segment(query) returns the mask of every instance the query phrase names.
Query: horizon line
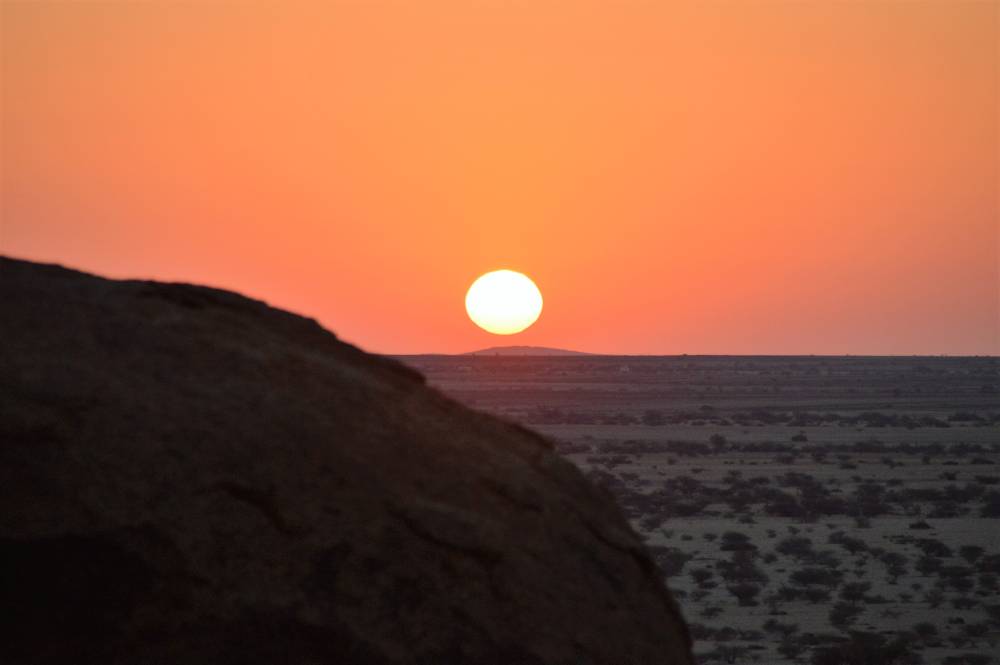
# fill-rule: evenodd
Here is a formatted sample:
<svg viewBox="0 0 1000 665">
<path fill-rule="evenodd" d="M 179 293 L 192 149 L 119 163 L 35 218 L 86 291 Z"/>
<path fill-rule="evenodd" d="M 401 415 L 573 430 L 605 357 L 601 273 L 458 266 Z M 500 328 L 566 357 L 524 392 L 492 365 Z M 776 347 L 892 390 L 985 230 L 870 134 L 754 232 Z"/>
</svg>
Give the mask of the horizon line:
<svg viewBox="0 0 1000 665">
<path fill-rule="evenodd" d="M 616 357 L 621 358 L 945 358 L 964 359 L 975 358 L 1000 360 L 1000 354 L 952 354 L 946 353 L 924 354 L 920 353 L 904 354 L 850 353 L 837 354 L 823 353 L 802 354 L 798 353 L 789 354 L 771 353 L 738 353 L 732 354 L 712 353 L 609 353 L 572 351 L 568 354 L 493 354 L 479 351 L 453 353 L 439 352 L 405 353 L 376 353 L 380 355 L 390 357 L 446 357 L 477 356 L 513 358 L 535 357 L 575 359 Z"/>
</svg>

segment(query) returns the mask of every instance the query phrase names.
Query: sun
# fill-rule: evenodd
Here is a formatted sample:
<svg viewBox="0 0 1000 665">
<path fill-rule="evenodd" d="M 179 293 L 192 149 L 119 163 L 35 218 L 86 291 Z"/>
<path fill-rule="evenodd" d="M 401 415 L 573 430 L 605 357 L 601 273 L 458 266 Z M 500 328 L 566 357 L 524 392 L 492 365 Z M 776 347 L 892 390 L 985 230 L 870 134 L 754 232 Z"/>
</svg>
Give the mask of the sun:
<svg viewBox="0 0 1000 665">
<path fill-rule="evenodd" d="M 532 280 L 522 273 L 504 269 L 486 273 L 475 280 L 466 294 L 465 302 L 467 313 L 474 323 L 488 332 L 499 335 L 508 335 L 518 333 L 530 327 L 538 318 L 541 312 L 543 303 L 541 292 Z"/>
</svg>

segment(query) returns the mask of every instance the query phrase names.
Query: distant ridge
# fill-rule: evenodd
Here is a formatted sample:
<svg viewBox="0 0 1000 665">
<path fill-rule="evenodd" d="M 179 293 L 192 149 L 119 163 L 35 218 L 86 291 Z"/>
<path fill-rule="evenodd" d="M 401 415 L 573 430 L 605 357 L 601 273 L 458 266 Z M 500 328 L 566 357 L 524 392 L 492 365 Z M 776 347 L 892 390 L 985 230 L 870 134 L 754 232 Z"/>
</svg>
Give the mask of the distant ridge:
<svg viewBox="0 0 1000 665">
<path fill-rule="evenodd" d="M 503 346 L 491 347 L 475 351 L 465 353 L 460 355 L 486 355 L 509 356 L 579 356 L 594 355 L 589 353 L 563 349 L 533 346 L 518 346 Z"/>
</svg>

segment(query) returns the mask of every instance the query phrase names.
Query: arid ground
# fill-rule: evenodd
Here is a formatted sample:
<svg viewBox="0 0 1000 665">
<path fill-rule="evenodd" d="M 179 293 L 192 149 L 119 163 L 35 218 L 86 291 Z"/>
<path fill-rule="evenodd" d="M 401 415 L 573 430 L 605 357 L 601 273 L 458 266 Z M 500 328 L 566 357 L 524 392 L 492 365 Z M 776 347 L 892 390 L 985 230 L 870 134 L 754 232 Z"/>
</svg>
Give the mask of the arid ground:
<svg viewBox="0 0 1000 665">
<path fill-rule="evenodd" d="M 630 520 L 652 548 L 689 621 L 701 662 L 822 663 L 822 654 L 843 648 L 853 632 L 856 647 L 946 664 L 999 662 L 1000 612 L 1000 359 L 932 357 L 495 357 L 481 356 L 410 356 L 403 359 L 426 375 L 430 383 L 466 404 L 523 423 L 557 440 L 560 451 L 616 496 Z"/>
</svg>

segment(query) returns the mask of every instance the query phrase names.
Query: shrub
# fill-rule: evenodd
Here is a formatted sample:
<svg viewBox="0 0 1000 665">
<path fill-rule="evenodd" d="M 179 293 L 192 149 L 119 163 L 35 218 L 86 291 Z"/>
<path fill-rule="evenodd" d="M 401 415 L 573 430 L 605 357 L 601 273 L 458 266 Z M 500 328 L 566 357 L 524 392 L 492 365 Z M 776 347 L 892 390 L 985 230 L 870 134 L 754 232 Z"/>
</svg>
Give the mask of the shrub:
<svg viewBox="0 0 1000 665">
<path fill-rule="evenodd" d="M 974 583 L 972 579 L 973 572 L 971 568 L 963 566 L 944 566 L 938 572 L 939 584 L 963 593 L 971 591 L 974 587 Z"/>
<path fill-rule="evenodd" d="M 831 594 L 829 589 L 821 587 L 809 587 L 804 590 L 803 595 L 808 602 L 815 604 L 828 602 L 831 598 Z"/>
<path fill-rule="evenodd" d="M 723 579 L 730 583 L 747 582 L 766 584 L 768 579 L 765 573 L 753 563 L 753 554 L 747 551 L 738 551 L 733 553 L 731 560 L 718 562 L 718 566 Z"/>
<path fill-rule="evenodd" d="M 932 556 L 926 555 L 917 560 L 915 567 L 922 575 L 929 576 L 938 573 L 943 566 L 943 561 L 939 558 Z"/>
<path fill-rule="evenodd" d="M 845 601 L 852 603 L 859 603 L 864 600 L 865 596 L 871 589 L 872 585 L 868 582 L 852 582 L 844 585 L 840 590 L 839 597 Z"/>
<path fill-rule="evenodd" d="M 965 633 L 970 637 L 976 639 L 986 636 L 989 632 L 989 625 L 985 622 L 978 622 L 974 623 L 968 623 L 965 627 Z"/>
<path fill-rule="evenodd" d="M 841 602 L 837 602 L 831 609 L 829 616 L 830 624 L 841 630 L 845 630 L 855 623 L 862 611 L 861 607 L 853 603 Z"/>
<path fill-rule="evenodd" d="M 841 562 L 831 551 L 824 550 L 813 553 L 814 554 L 807 558 L 809 563 L 814 566 L 820 566 L 830 568 L 835 568 L 839 567 Z"/>
<path fill-rule="evenodd" d="M 701 615 L 708 619 L 712 619 L 718 616 L 723 611 L 721 606 L 707 606 L 702 610 Z"/>
<path fill-rule="evenodd" d="M 929 622 L 921 622 L 913 625 L 913 631 L 916 636 L 921 639 L 927 641 L 937 637 L 938 633 L 937 625 Z"/>
<path fill-rule="evenodd" d="M 994 662 L 992 658 L 986 654 L 974 653 L 967 653 L 959 655 L 949 656 L 942 661 L 943 665 L 989 665 Z"/>
<path fill-rule="evenodd" d="M 760 592 L 762 587 L 757 584 L 746 582 L 728 586 L 727 588 L 731 594 L 737 598 L 740 606 L 755 606 L 759 604 L 756 599 Z"/>
<path fill-rule="evenodd" d="M 842 579 L 843 575 L 840 571 L 816 567 L 807 567 L 793 572 L 789 578 L 792 583 L 801 586 L 815 586 L 834 587 L 838 585 Z"/>
<path fill-rule="evenodd" d="M 977 563 L 978 570 L 982 573 L 989 573 L 1000 574 L 1000 554 L 990 554 L 982 557 Z"/>
<path fill-rule="evenodd" d="M 666 577 L 672 577 L 680 574 L 686 564 L 694 555 L 675 548 L 660 546 L 653 546 L 649 548 L 654 559 Z"/>
<path fill-rule="evenodd" d="M 913 544 L 922 551 L 925 555 L 937 557 L 949 557 L 953 556 L 952 550 L 945 544 L 937 540 L 929 538 L 919 538 L 913 541 Z"/>
<path fill-rule="evenodd" d="M 799 630 L 798 624 L 788 624 L 779 622 L 774 619 L 768 619 L 763 625 L 763 629 L 767 632 L 779 634 L 787 638 Z"/>
<path fill-rule="evenodd" d="M 863 540 L 848 536 L 842 532 L 835 532 L 829 536 L 828 542 L 832 544 L 836 544 L 840 546 L 852 555 L 862 553 L 868 551 L 867 545 Z"/>
<path fill-rule="evenodd" d="M 912 651 L 908 641 L 902 636 L 897 636 L 890 640 L 876 633 L 852 632 L 849 639 L 836 645 L 816 648 L 813 652 L 812 665 L 909 665 L 921 662 L 919 656 Z"/>
<path fill-rule="evenodd" d="M 722 542 L 720 546 L 720 551 L 756 551 L 758 548 L 751 542 L 749 537 L 745 534 L 737 532 L 726 532 L 722 537 Z"/>
<path fill-rule="evenodd" d="M 885 496 L 885 488 L 881 485 L 868 482 L 860 485 L 855 489 L 853 501 L 855 508 L 861 516 L 872 517 L 887 514 L 890 509 Z"/>
<path fill-rule="evenodd" d="M 975 563 L 984 553 L 985 551 L 983 547 L 972 545 L 966 545 L 959 548 L 959 553 L 970 565 Z"/>
<path fill-rule="evenodd" d="M 808 557 L 814 554 L 812 542 L 809 538 L 803 537 L 789 537 L 780 542 L 776 547 L 776 551 L 784 555 L 793 557 L 800 560 Z"/>
<path fill-rule="evenodd" d="M 768 516 L 776 517 L 800 519 L 804 519 L 808 517 L 808 511 L 802 505 L 797 498 L 790 494 L 779 491 L 776 491 L 770 500 L 764 506 L 764 511 Z"/>
<path fill-rule="evenodd" d="M 1000 517 L 1000 492 L 993 490 L 984 495 L 984 504 L 980 513 L 981 517 L 994 518 Z"/>
<path fill-rule="evenodd" d="M 974 599 L 963 596 L 952 599 L 952 605 L 955 609 L 964 610 L 969 610 L 975 608 L 979 603 Z"/>
<path fill-rule="evenodd" d="M 642 424 L 649 426 L 661 426 L 666 424 L 666 419 L 662 411 L 653 409 L 649 409 L 644 412 L 642 416 Z"/>
<path fill-rule="evenodd" d="M 714 575 L 712 571 L 706 568 L 697 568 L 690 571 L 689 573 L 693 580 L 698 586 L 703 587 L 707 583 L 709 583 Z"/>
<path fill-rule="evenodd" d="M 889 552 L 879 557 L 883 564 L 886 566 L 890 584 L 895 584 L 900 576 L 906 573 L 906 566 L 908 559 L 904 556 L 895 552 Z"/>
<path fill-rule="evenodd" d="M 778 653 L 785 658 L 789 660 L 796 661 L 801 654 L 804 648 L 797 640 L 791 638 L 787 638 L 782 640 L 777 649 Z"/>
<path fill-rule="evenodd" d="M 942 591 L 938 589 L 931 589 L 924 597 L 924 601 L 928 603 L 929 607 L 936 610 L 944 600 L 944 595 Z"/>
</svg>

